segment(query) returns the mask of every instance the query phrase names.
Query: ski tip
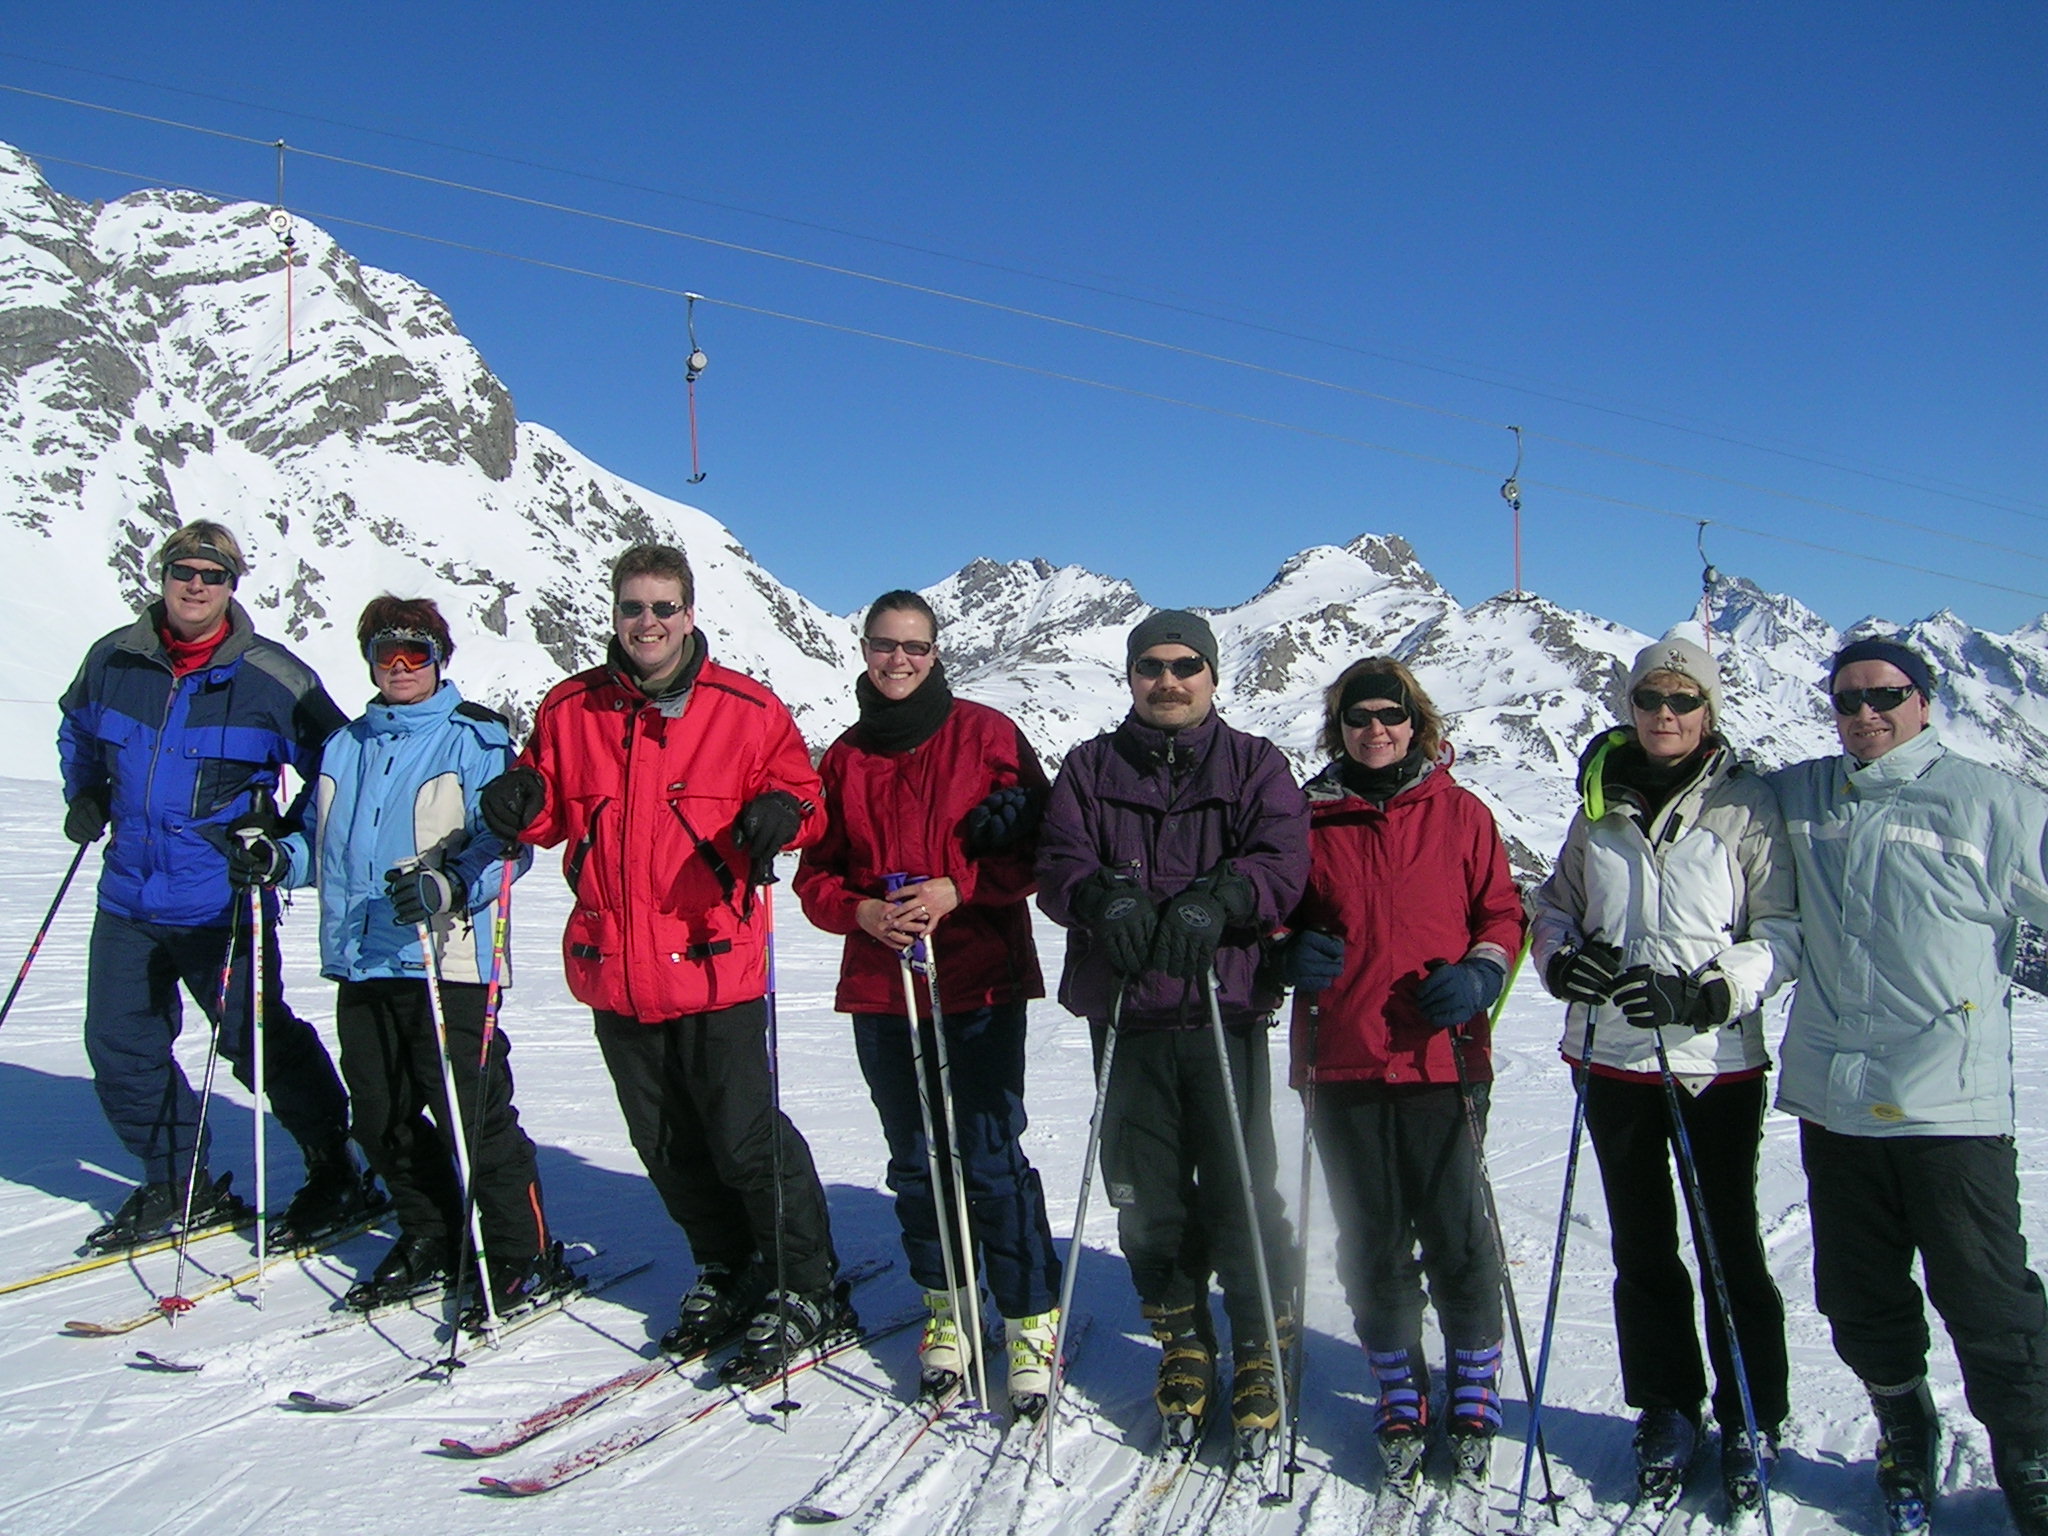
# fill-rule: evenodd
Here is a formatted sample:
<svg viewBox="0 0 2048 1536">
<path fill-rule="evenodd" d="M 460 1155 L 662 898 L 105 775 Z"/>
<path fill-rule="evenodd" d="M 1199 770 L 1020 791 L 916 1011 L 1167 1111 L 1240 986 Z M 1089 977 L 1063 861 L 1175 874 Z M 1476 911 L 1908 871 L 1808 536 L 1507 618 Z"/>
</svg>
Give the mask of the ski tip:
<svg viewBox="0 0 2048 1536">
<path fill-rule="evenodd" d="M 72 1320 L 64 1323 L 59 1330 L 63 1335 L 74 1337 L 104 1337 L 111 1336 L 113 1332 L 100 1323 L 81 1320 Z"/>
<path fill-rule="evenodd" d="M 186 1361 L 148 1351 L 138 1351 L 129 1363 L 132 1368 L 161 1372 L 190 1374 L 200 1372 L 203 1368 L 203 1362 Z"/>
<path fill-rule="evenodd" d="M 316 1413 L 334 1413 L 345 1412 L 354 1405 L 350 1403 L 321 1397 L 310 1392 L 296 1391 L 290 1393 L 280 1406 L 294 1411 Z"/>
<path fill-rule="evenodd" d="M 159 1297 L 156 1307 L 168 1317 L 191 1310 L 196 1303 L 193 1299 L 178 1295 Z"/>
<path fill-rule="evenodd" d="M 479 1486 L 482 1490 L 502 1496 L 523 1497 L 546 1491 L 547 1484 L 529 1479 L 504 1479 L 485 1475 L 479 1479 Z"/>
<path fill-rule="evenodd" d="M 483 1453 L 477 1450 L 471 1443 L 455 1437 L 442 1437 L 439 1442 L 440 1449 L 452 1456 L 467 1459 L 483 1459 Z"/>
<path fill-rule="evenodd" d="M 797 1525 L 818 1525 L 834 1523 L 844 1518 L 843 1513 L 813 1504 L 802 1504 L 785 1511 L 785 1518 Z"/>
</svg>

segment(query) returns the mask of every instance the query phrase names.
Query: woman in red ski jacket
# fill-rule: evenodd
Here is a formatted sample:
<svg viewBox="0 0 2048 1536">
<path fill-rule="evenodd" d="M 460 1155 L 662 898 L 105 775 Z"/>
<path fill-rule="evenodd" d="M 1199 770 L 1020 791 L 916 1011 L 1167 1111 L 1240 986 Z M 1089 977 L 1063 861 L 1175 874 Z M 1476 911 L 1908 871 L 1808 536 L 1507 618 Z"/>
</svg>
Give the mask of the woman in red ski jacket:
<svg viewBox="0 0 2048 1536">
<path fill-rule="evenodd" d="M 1488 1014 L 1522 945 L 1526 918 L 1491 812 L 1451 777 L 1440 716 L 1405 664 L 1376 656 L 1351 665 L 1327 691 L 1324 745 L 1334 760 L 1305 786 L 1311 810 L 1311 875 L 1280 958 L 1295 995 L 1292 1036 L 1293 1082 L 1305 1090 L 1339 1228 L 1338 1260 L 1348 1300 L 1381 1389 L 1374 1429 L 1391 1472 L 1405 1475 L 1426 1445 L 1429 1372 L 1421 1341 L 1425 1273 L 1446 1344 L 1450 1375 L 1449 1434 L 1461 1458 L 1482 1461 L 1500 1422 L 1500 1273 L 1483 1203 L 1475 1130 L 1484 1124 L 1491 1079 Z"/>
<path fill-rule="evenodd" d="M 1023 731 L 999 711 L 952 696 L 939 661 L 936 616 L 918 593 L 894 590 L 878 599 L 866 616 L 862 642 L 865 670 L 856 682 L 861 719 L 835 742 L 820 763 L 828 820 L 824 836 L 805 852 L 794 884 L 813 924 L 846 937 L 835 1006 L 852 1016 L 858 1055 L 889 1149 L 888 1176 L 913 1277 L 925 1288 L 931 1312 L 920 1357 L 927 1390 L 944 1390 L 965 1373 L 973 1342 L 963 1298 L 949 1287 L 939 1221 L 955 1211 L 945 1157 L 935 1203 L 924 1126 L 927 1107 L 942 1148 L 951 1109 L 970 1212 L 971 1244 L 1007 1328 L 1010 1396 L 1022 1412 L 1034 1412 L 1047 1390 L 1060 1275 L 1038 1176 L 1021 1149 L 1026 1001 L 1044 995 L 1026 902 L 1033 890 L 1036 822 L 1048 782 Z M 952 1090 L 951 1106 L 941 1103 L 926 974 L 911 978 L 931 1103 L 921 1106 L 902 956 L 927 954 L 939 988 Z M 957 1241 L 952 1261 L 964 1291 L 967 1271 Z"/>
</svg>

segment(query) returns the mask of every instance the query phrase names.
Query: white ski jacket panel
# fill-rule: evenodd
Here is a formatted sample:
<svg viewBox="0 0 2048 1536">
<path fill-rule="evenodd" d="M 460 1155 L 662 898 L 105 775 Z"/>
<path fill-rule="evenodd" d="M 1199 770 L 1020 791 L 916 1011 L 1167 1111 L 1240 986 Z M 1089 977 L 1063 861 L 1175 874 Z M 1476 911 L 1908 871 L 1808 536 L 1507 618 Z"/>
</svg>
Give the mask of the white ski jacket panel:
<svg viewBox="0 0 2048 1536">
<path fill-rule="evenodd" d="M 1770 776 L 1782 803 L 1798 871 L 1806 963 L 1783 1044 L 1778 1107 L 1838 1133 L 1858 1135 L 2010 1135 L 2014 1129 L 2011 992 L 2020 918 L 2048 924 L 2048 797 L 2009 775 L 1949 752 L 1931 727 L 1866 766 L 1843 755 L 1796 764 Z"/>
<path fill-rule="evenodd" d="M 1596 821 L 1582 803 L 1551 875 L 1534 891 L 1531 954 L 1540 976 L 1558 951 L 1593 938 L 1621 948 L 1624 967 L 1645 964 L 1667 972 L 1722 976 L 1731 988 L 1734 1010 L 1728 1026 L 1703 1032 L 1679 1026 L 1661 1031 L 1671 1068 L 1695 1093 L 1716 1075 L 1768 1067 L 1760 1006 L 1801 965 L 1793 867 L 1776 798 L 1767 782 L 1723 747 L 1713 750 L 1694 779 L 1643 825 L 1634 805 L 1610 805 Z M 1585 1063 L 1587 1026 L 1593 1025 L 1592 1064 L 1632 1073 L 1658 1072 L 1653 1032 L 1631 1026 L 1618 1005 L 1573 1003 L 1568 1009 L 1561 1051 L 1574 1063 Z"/>
</svg>

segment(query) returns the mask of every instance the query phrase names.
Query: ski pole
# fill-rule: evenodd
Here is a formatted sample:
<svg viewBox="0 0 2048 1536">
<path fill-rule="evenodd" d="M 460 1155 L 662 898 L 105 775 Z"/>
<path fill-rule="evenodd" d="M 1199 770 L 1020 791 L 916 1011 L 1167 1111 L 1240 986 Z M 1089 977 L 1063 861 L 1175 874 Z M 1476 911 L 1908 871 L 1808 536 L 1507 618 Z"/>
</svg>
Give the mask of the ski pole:
<svg viewBox="0 0 2048 1536">
<path fill-rule="evenodd" d="M 1308 1020 L 1303 1095 L 1303 1123 L 1300 1165 L 1296 1263 L 1293 1279 L 1293 1317 L 1296 1330 L 1295 1346 L 1291 1354 L 1291 1372 L 1287 1396 L 1292 1410 L 1289 1419 L 1285 1469 L 1291 1502 L 1295 1479 L 1301 1470 L 1298 1457 L 1301 1390 L 1305 1369 L 1306 1334 L 1305 1313 L 1309 1258 L 1309 1213 L 1313 1171 L 1314 1122 L 1321 1009 L 1318 991 L 1307 1004 Z"/>
<path fill-rule="evenodd" d="M 258 1215 L 256 1230 L 257 1306 L 261 1309 L 267 1282 L 267 1174 L 265 1129 L 267 1094 L 264 1017 L 265 1013 L 265 962 L 263 886 L 253 883 L 249 886 L 251 1021 L 251 1057 L 254 1110 L 255 1199 Z"/>
<path fill-rule="evenodd" d="M 951 1080 L 949 1053 L 936 966 L 935 936 L 928 934 L 911 947 L 914 958 L 920 949 L 929 994 L 939 1081 L 939 1102 L 943 1113 L 953 1192 L 953 1224 L 960 1246 L 961 1280 L 966 1293 L 969 1324 L 974 1342 L 972 1357 L 976 1393 L 986 1412 L 988 1406 L 986 1363 L 981 1317 L 980 1279 L 975 1256 L 975 1244 Z"/>
<path fill-rule="evenodd" d="M 1596 1033 L 1596 1020 L 1593 1008 L 1588 1006 L 1582 1063 L 1575 1071 L 1575 1103 L 1541 1337 L 1514 1516 L 1510 1531 L 1513 1536 L 1521 1536 L 1528 1497 L 1533 1451 L 1540 1435 L 1540 1421 L 1553 1343 L 1581 1142 L 1587 1111 L 1587 1102 Z"/>
<path fill-rule="evenodd" d="M 492 1045 L 502 993 L 502 979 L 509 937 L 509 913 L 519 845 L 511 844 L 505 854 L 498 897 L 493 912 L 490 971 L 486 990 L 478 1062 L 478 1077 L 473 1096 L 473 1112 L 464 1125 L 469 1138 L 469 1163 L 473 1167 L 477 1161 L 477 1145 L 486 1113 Z M 461 1228 L 478 1232 L 480 1249 L 481 1219 L 477 1207 L 476 1181 L 465 1177 Z M 459 1258 L 456 1317 L 461 1318 L 461 1272 Z M 545 1251 L 547 1235 L 544 1229 L 539 1235 Z"/>
<path fill-rule="evenodd" d="M 765 1004 L 771 1102 L 771 1172 L 774 1188 L 775 1258 L 781 1397 L 772 1407 L 785 1418 L 800 1408 L 789 1392 L 788 1303 L 786 1284 L 784 1166 L 784 1125 L 780 1102 L 780 1088 L 775 929 L 772 889 L 776 879 L 771 861 L 753 872 L 760 889 L 766 924 L 765 960 L 766 978 Z"/>
<path fill-rule="evenodd" d="M 495 1348 L 499 1323 L 476 1203 L 468 1139 L 460 1107 L 440 987 L 440 957 L 427 921 L 422 921 L 414 927 L 424 963 L 430 1014 L 438 1048 L 447 1116 L 446 1130 L 454 1148 L 467 1219 L 464 1236 L 473 1254 L 479 1289 L 483 1298 L 485 1342 Z M 457 1279 L 454 1298 L 456 1323 L 450 1341 L 449 1363 L 454 1362 L 461 1344 L 464 1287 L 467 1271 L 458 1250 Z"/>
<path fill-rule="evenodd" d="M 1676 1080 L 1669 1063 L 1661 1028 L 1652 1032 L 1669 1115 L 1695 1223 L 1698 1243 L 1706 1262 L 1726 1335 L 1745 1425 L 1756 1458 L 1760 1498 L 1766 1536 L 1776 1536 L 1769 1498 L 1769 1477 L 1731 1298 L 1705 1204 L 1704 1194 Z"/>
<path fill-rule="evenodd" d="M 231 901 L 225 950 L 212 1019 L 191 1160 L 187 1175 L 177 1250 L 178 1257 L 172 1292 L 158 1301 L 172 1327 L 178 1314 L 193 1305 L 182 1292 L 197 1174 L 206 1145 L 206 1126 L 219 1057 L 220 1035 L 228 998 L 233 964 L 235 931 L 241 907 Z M 255 1214 L 258 1230 L 263 1226 L 264 1214 L 259 1207 Z"/>
<path fill-rule="evenodd" d="M 1535 1391 L 1517 1299 L 1510 1272 L 1502 1225 L 1488 1171 L 1484 1143 L 1473 1086 L 1462 1047 L 1471 1043 L 1462 1025 L 1452 1032 L 1451 1053 L 1456 1072 L 1459 1098 L 1473 1152 L 1486 1217 L 1490 1229 L 1525 1398 L 1534 1399 Z M 1489 1033 L 1501 1015 L 1527 952 L 1526 941 L 1517 953 L 1489 1017 Z M 1552 1476 L 1546 1447 L 1533 1428 L 1530 1436 L 1543 1471 L 1546 1498 L 1554 1521 L 1558 1520 Z"/>
<path fill-rule="evenodd" d="M 32 941 L 4 1001 L 0 1003 L 0 1024 L 4 1022 L 53 923 L 61 904 L 91 844 L 80 844 Z"/>
<path fill-rule="evenodd" d="M 1053 1476 L 1052 1455 L 1053 1425 L 1064 1380 L 1065 1348 L 1073 1315 L 1072 1306 L 1094 1174 L 1100 1146 L 1105 1107 L 1127 983 L 1120 979 L 1113 995 L 1087 1137 L 1073 1229 L 1063 1271 L 1058 1322 L 1052 1358 L 1046 1406 L 1042 1417 L 1047 1476 Z"/>
<path fill-rule="evenodd" d="M 956 1209 L 947 1197 L 936 1130 L 937 1117 L 918 1015 L 913 961 L 922 947 L 916 943 L 897 952 L 908 1020 L 911 1057 L 925 1146 L 930 1192 L 939 1239 L 944 1281 L 954 1307 L 964 1307 L 961 1270 L 968 1262 L 967 1244 L 971 1240 L 964 1225 L 956 1228 Z M 891 895 L 913 880 L 908 874 L 891 873 L 884 876 L 885 892 Z M 969 1334 L 974 1359 L 978 1365 L 983 1345 L 978 1331 Z M 949 1143 L 952 1131 L 950 1098 L 944 1102 Z M 976 1379 L 985 1387 L 985 1377 L 977 1373 Z M 943 1025 L 934 1019 L 935 1034 Z"/>
<path fill-rule="evenodd" d="M 1281 1341 L 1265 1249 L 1265 1240 L 1256 1200 L 1239 1100 L 1230 1066 L 1227 1039 L 1221 1015 L 1218 980 L 1212 964 L 1204 984 L 1230 1131 L 1242 1192 L 1256 1279 L 1269 1347 L 1274 1352 L 1276 1365 L 1274 1376 L 1279 1419 L 1283 1424 L 1289 1420 L 1289 1401 L 1285 1371 L 1277 1367 Z M 1286 1502 L 1291 1495 L 1281 1489 L 1284 1469 L 1275 1467 L 1275 1488 L 1260 1500 L 1262 1504 Z"/>
</svg>

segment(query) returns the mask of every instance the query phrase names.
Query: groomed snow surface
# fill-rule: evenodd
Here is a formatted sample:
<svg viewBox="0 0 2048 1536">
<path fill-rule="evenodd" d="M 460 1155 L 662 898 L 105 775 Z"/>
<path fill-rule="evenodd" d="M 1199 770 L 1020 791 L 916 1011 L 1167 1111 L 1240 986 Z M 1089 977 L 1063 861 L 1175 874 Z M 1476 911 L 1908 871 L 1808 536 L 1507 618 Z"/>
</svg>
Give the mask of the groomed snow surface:
<svg viewBox="0 0 2048 1536">
<path fill-rule="evenodd" d="M 451 1460 L 437 1446 L 630 1368 L 669 1322 L 692 1265 L 631 1152 L 583 1010 L 564 989 L 556 954 L 567 897 L 550 856 L 517 888 L 515 953 L 520 973 L 505 1015 L 523 1120 L 538 1145 L 549 1213 L 559 1234 L 654 1260 L 647 1272 L 511 1339 L 446 1385 L 418 1384 L 350 1414 L 308 1417 L 277 1406 L 292 1389 L 338 1391 L 404 1353 L 433 1358 L 428 1323 L 418 1316 L 299 1343 L 385 1245 L 377 1235 L 272 1274 L 262 1300 L 210 1299 L 178 1323 L 108 1340 L 61 1337 L 65 1321 L 133 1315 L 171 1286 L 172 1256 L 164 1255 L 0 1298 L 0 1532 L 43 1533 L 508 1533 L 597 1536 L 794 1529 L 781 1514 L 915 1388 L 914 1330 L 797 1381 L 794 1416 L 733 1404 L 551 1494 L 518 1502 L 477 1491 L 478 1473 L 511 1475 L 676 1402 L 691 1387 L 663 1384 L 489 1463 Z M 975 1494 L 987 1463 L 970 1426 L 925 1437 L 882 1498 L 839 1528 L 875 1532 L 1091 1533 L 1108 1520 L 1156 1438 L 1148 1395 L 1156 1360 L 1115 1247 L 1113 1215 L 1098 1192 L 1091 1206 L 1076 1307 L 1093 1319 L 1076 1362 L 1055 1453 L 1062 1486 L 1035 1481 L 1021 1510 Z M 136 1171 L 102 1120 L 80 1042 L 92 856 L 0 1034 L 0 1210 L 8 1231 L 0 1283 L 63 1263 L 89 1228 L 123 1199 Z M 1766 1235 L 1788 1311 L 1795 1387 L 1774 1508 L 1778 1532 L 1879 1531 L 1868 1411 L 1812 1305 L 1810 1243 L 1792 1121 L 1773 1115 L 1766 1127 L 1761 1192 Z M 898 1255 L 879 1134 L 843 1020 L 830 1009 L 840 941 L 811 931 L 787 896 L 778 904 L 783 1098 L 818 1158 L 843 1259 Z M 1567 1531 L 1606 1531 L 1621 1517 L 1631 1481 L 1630 1430 L 1614 1353 L 1604 1215 L 1590 1149 L 1584 1155 L 1544 1423 Z M 1489 1158 L 1532 1352 L 1540 1323 L 1570 1123 L 1571 1089 L 1554 1052 L 1560 1012 L 1524 974 L 1502 1022 Z M 1291 1507 L 1223 1502 L 1210 1528 L 1266 1533 L 1360 1531 L 1378 1478 L 1369 1439 L 1370 1378 L 1333 1273 L 1333 1225 L 1320 1197 L 1314 1202 L 1303 1472 Z M 1085 1030 L 1050 1001 L 1032 1008 L 1029 1152 L 1042 1173 L 1062 1246 L 1071 1226 L 1092 1087 Z M 0 984 L 11 978 L 69 858 L 55 785 L 0 780 Z M 1982 1432 L 1965 1411 L 1953 1358 L 1939 1332 L 1931 1375 L 1947 1425 L 1938 1524 L 1956 1534 L 2008 1530 Z M 313 908 L 303 896 L 284 922 L 288 997 L 331 1040 L 332 987 L 318 978 Z M 2038 1244 L 2044 1212 L 2041 1068 L 2021 1077 L 2021 1158 L 2030 1234 Z M 230 1081 L 215 1108 L 215 1167 L 253 1184 L 249 1098 Z M 1512 1514 L 1526 1405 L 1513 1384 L 1486 1525 L 1505 1530 Z M 857 1293 L 863 1315 L 878 1321 L 914 1311 L 918 1294 L 900 1263 Z M 1287 1202 L 1293 1208 L 1299 1110 L 1286 1092 L 1275 1110 Z M 2048 1006 L 2023 993 L 2015 1048 L 2022 1063 L 2040 1061 Z M 274 1121 L 269 1130 L 273 1203 L 296 1187 L 298 1161 Z M 138 1347 L 203 1359 L 199 1374 L 167 1376 L 130 1367 Z M 240 1240 L 218 1239 L 200 1251 L 210 1265 L 245 1259 Z M 205 1030 L 189 1028 L 180 1052 L 196 1085 Z M 1057 934 L 1040 930 L 1047 973 L 1057 972 Z M 1692 1522 L 1703 1533 L 1721 1511 L 1717 1492 Z M 1216 1500 L 1206 1498 L 1171 1528 L 1193 1529 Z M 1454 1528 L 1441 1499 L 1423 1529 Z"/>
</svg>

